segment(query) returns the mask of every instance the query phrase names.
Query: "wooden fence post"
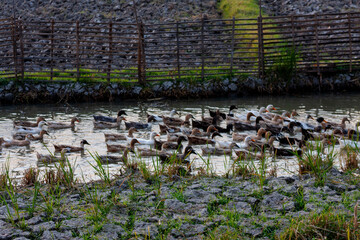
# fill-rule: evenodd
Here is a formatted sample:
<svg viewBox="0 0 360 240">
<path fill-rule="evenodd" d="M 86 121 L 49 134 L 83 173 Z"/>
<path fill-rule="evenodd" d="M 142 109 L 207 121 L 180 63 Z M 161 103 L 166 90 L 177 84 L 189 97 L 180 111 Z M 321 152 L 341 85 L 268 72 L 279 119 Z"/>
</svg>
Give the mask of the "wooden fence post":
<svg viewBox="0 0 360 240">
<path fill-rule="evenodd" d="M 142 22 L 138 22 L 138 54 L 137 58 L 138 62 L 138 82 L 141 84 L 145 84 L 146 82 L 146 72 L 145 57 L 146 59 L 145 53 L 144 34 L 144 26 Z"/>
<path fill-rule="evenodd" d="M 80 40 L 79 25 L 79 21 L 76 21 L 76 61 L 77 77 L 77 81 L 79 81 L 80 77 Z"/>
<path fill-rule="evenodd" d="M 264 78 L 265 67 L 264 60 L 264 54 L 263 37 L 263 31 L 262 22 L 262 18 L 261 14 L 258 18 L 258 74 L 259 78 Z"/>
<path fill-rule="evenodd" d="M 320 58 L 319 53 L 319 43 L 318 30 L 318 26 L 319 22 L 318 21 L 318 17 L 316 13 L 315 15 L 315 30 L 316 50 L 316 54 L 317 70 L 317 74 L 320 75 L 320 63 L 319 63 L 320 61 L 319 56 Z"/>
<path fill-rule="evenodd" d="M 348 18 L 348 33 L 349 37 L 348 35 L 349 41 L 349 70 L 351 74 L 352 71 L 352 43 L 351 26 L 351 18 L 350 13 L 347 14 Z"/>
<path fill-rule="evenodd" d="M 232 77 L 233 73 L 233 64 L 234 50 L 235 34 L 235 17 L 233 17 L 232 22 L 232 27 L 231 44 L 231 55 L 230 70 L 230 74 Z"/>
<path fill-rule="evenodd" d="M 15 78 L 16 82 L 18 79 L 18 75 L 17 77 L 18 72 L 18 68 L 17 53 L 17 39 L 16 22 L 14 17 L 12 20 L 12 40 L 13 50 L 13 54 L 14 70 Z"/>
<path fill-rule="evenodd" d="M 177 69 L 178 75 L 178 79 L 179 81 L 181 76 L 180 67 L 180 50 L 179 33 L 179 23 L 177 20 L 176 25 L 176 36 L 177 52 L 176 50 L 177 58 Z"/>
<path fill-rule="evenodd" d="M 204 44 L 204 18 L 202 18 L 201 23 L 201 78 L 203 82 L 204 80 L 204 69 L 205 61 Z"/>
<path fill-rule="evenodd" d="M 51 63 L 50 70 L 50 79 L 52 82 L 53 78 L 53 74 L 54 60 L 54 21 L 52 18 L 51 25 L 51 39 L 50 54 L 51 60 L 50 65 Z"/>
<path fill-rule="evenodd" d="M 113 25 L 111 20 L 109 23 L 109 50 L 108 63 L 107 76 L 107 80 L 109 84 L 111 80 L 111 73 L 112 57 L 112 33 Z"/>
<path fill-rule="evenodd" d="M 24 50 L 23 33 L 23 22 L 21 21 L 19 21 L 19 28 L 18 26 L 19 31 L 20 47 L 20 62 L 21 78 L 23 82 L 24 80 Z"/>
</svg>

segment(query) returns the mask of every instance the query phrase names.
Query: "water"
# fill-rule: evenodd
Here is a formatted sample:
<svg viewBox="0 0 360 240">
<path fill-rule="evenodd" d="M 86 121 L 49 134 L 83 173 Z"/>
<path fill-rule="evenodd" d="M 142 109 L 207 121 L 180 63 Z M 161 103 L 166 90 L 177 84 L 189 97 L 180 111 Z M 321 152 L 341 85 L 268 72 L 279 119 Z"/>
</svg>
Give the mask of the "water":
<svg viewBox="0 0 360 240">
<path fill-rule="evenodd" d="M 86 139 L 91 145 L 86 145 L 85 155 L 78 153 L 69 153 L 68 158 L 76 167 L 76 176 L 83 181 L 93 180 L 98 178 L 90 164 L 95 162 L 87 151 L 98 153 L 105 156 L 107 152 L 103 133 L 126 133 L 123 122 L 120 129 L 98 130 L 93 128 L 93 114 L 99 114 L 111 116 L 115 116 L 118 110 L 123 109 L 128 113 L 127 120 L 132 121 L 146 121 L 146 112 L 162 115 L 168 114 L 171 109 L 176 109 L 180 114 L 182 118 L 189 112 L 199 119 L 203 116 L 208 116 L 208 109 L 218 109 L 227 112 L 230 105 L 235 104 L 239 109 L 235 112 L 240 113 L 246 110 L 257 110 L 262 106 L 273 104 L 277 109 L 276 113 L 281 113 L 285 110 L 290 111 L 294 109 L 301 115 L 296 119 L 303 120 L 308 113 L 315 117 L 320 116 L 338 123 L 344 116 L 348 117 L 351 122 L 348 128 L 354 128 L 355 123 L 360 120 L 360 94 L 332 95 L 326 95 L 289 96 L 271 97 L 256 97 L 216 99 L 207 99 L 163 101 L 126 101 L 114 103 L 98 103 L 35 105 L 0 106 L 0 136 L 7 139 L 11 139 L 13 129 L 12 120 L 25 119 L 34 121 L 39 116 L 43 116 L 49 121 L 69 122 L 72 117 L 79 117 L 82 121 L 77 124 L 74 131 L 70 129 L 49 131 L 50 136 L 45 136 L 44 143 L 32 142 L 29 148 L 19 147 L 3 148 L 0 157 L 0 166 L 9 160 L 10 168 L 15 176 L 20 177 L 27 168 L 37 166 L 36 152 L 47 154 L 54 151 L 53 144 L 69 144 L 78 146 L 81 139 Z M 277 165 L 279 175 L 283 175 L 295 173 L 297 169 L 297 163 L 294 158 L 278 158 L 269 165 Z M 225 172 L 225 168 L 230 166 L 232 160 L 222 157 L 211 156 L 210 161 L 216 173 L 221 174 Z M 194 162 L 194 167 L 204 166 L 203 160 L 198 156 L 192 154 L 191 158 Z M 112 173 L 117 173 L 122 166 L 121 164 L 110 164 L 109 168 Z M 139 137 L 147 137 L 149 132 L 134 133 Z M 231 140 L 231 135 L 223 134 L 225 140 Z M 152 158 L 143 158 L 150 166 Z M 201 154 L 200 146 L 193 147 L 197 152 Z M 153 131 L 159 131 L 158 125 L 153 125 Z M 167 135 L 163 135 L 160 140 L 165 140 Z M 120 141 L 117 143 L 125 143 Z"/>
</svg>

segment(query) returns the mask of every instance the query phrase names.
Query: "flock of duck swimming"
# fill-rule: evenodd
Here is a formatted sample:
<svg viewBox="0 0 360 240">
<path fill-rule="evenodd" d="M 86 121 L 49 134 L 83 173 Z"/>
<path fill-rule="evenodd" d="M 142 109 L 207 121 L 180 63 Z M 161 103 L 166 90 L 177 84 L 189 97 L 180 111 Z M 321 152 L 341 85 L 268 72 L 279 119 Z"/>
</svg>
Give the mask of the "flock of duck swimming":
<svg viewBox="0 0 360 240">
<path fill-rule="evenodd" d="M 201 145 L 202 155 L 229 155 L 233 157 L 245 159 L 249 158 L 254 159 L 262 158 L 267 150 L 274 156 L 288 156 L 301 155 L 306 148 L 308 141 L 319 140 L 325 145 L 331 141 L 342 148 L 346 146 L 357 147 L 360 133 L 358 129 L 360 123 L 355 123 L 355 129 L 346 128 L 346 122 L 351 123 L 345 116 L 339 124 L 319 116 L 316 120 L 309 114 L 304 121 L 297 120 L 299 114 L 295 111 L 289 112 L 285 111 L 281 115 L 273 112 L 274 108 L 272 104 L 257 111 L 237 113 L 237 106 L 231 105 L 227 114 L 218 110 L 214 111 L 209 110 L 209 117 L 204 117 L 200 120 L 194 118 L 193 114 L 187 114 L 184 118 L 176 117 L 177 111 L 173 110 L 167 116 L 148 115 L 146 123 L 130 121 L 126 121 L 127 114 L 124 110 L 120 110 L 116 117 L 111 117 L 99 115 L 94 115 L 94 129 L 115 129 L 113 133 L 104 132 L 104 138 L 108 152 L 121 154 L 119 156 L 109 155 L 96 156 L 104 163 L 115 163 L 127 161 L 128 153 L 132 152 L 142 157 L 157 156 L 163 162 L 176 161 L 180 163 L 190 163 L 189 154 L 197 154 L 193 148 L 194 145 Z M 74 128 L 76 122 L 80 122 L 78 118 L 72 118 L 70 124 L 62 122 L 48 122 L 42 117 L 38 117 L 36 122 L 20 121 L 13 121 L 14 128 L 11 141 L 0 137 L 0 148 L 28 146 L 34 141 L 43 140 L 44 136 L 49 134 L 47 129 L 57 130 Z M 53 144 L 55 151 L 61 153 L 60 157 L 37 153 L 38 162 L 50 163 L 65 159 L 66 152 L 84 152 L 84 145 L 89 144 L 84 138 L 78 146 Z M 137 136 L 140 131 L 150 133 L 149 139 L 144 139 Z M 116 129 L 122 129 L 122 121 L 128 133 L 120 134 Z M 228 142 L 222 138 L 224 134 L 231 134 L 232 140 Z M 159 124 L 159 132 L 150 131 L 155 124 Z M 160 139 L 160 135 L 166 135 L 166 141 Z"/>
</svg>

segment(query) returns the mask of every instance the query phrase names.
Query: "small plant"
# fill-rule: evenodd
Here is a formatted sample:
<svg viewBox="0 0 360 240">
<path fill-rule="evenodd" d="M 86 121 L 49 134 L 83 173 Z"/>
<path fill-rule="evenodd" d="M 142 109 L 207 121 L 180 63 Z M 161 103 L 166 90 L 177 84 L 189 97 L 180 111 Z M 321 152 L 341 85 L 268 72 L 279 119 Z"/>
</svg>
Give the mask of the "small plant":
<svg viewBox="0 0 360 240">
<path fill-rule="evenodd" d="M 97 153 L 93 154 L 89 152 L 89 153 L 94 160 L 95 160 L 95 164 L 93 164 L 90 162 L 88 162 L 95 171 L 96 173 L 105 184 L 110 185 L 112 183 L 110 174 L 109 169 L 108 167 L 104 167 L 104 165 L 103 165 L 99 155 Z"/>
<path fill-rule="evenodd" d="M 351 217 L 341 213 L 337 213 L 330 208 L 329 211 L 326 211 L 319 214 L 318 213 L 314 213 L 305 218 L 303 217 L 296 219 L 292 219 L 290 227 L 285 230 L 280 236 L 279 239 L 322 239 L 360 239 L 360 232 L 358 227 L 357 218 L 357 206 L 355 206 L 353 220 Z"/>
<path fill-rule="evenodd" d="M 39 183 L 37 182 L 35 182 L 34 185 L 33 195 L 31 203 L 28 207 L 27 210 L 30 216 L 31 217 L 32 217 L 35 211 L 36 207 L 37 198 L 39 194 L 40 186 L 39 188 Z"/>
<path fill-rule="evenodd" d="M 360 152 L 358 148 L 354 148 L 350 146 L 346 146 L 345 148 L 341 149 L 340 156 L 340 164 L 341 170 L 345 172 L 348 171 L 354 170 L 359 168 L 359 162 L 358 157 Z"/>
<path fill-rule="evenodd" d="M 327 176 L 328 171 L 333 167 L 336 154 L 334 151 L 334 147 L 328 149 L 328 153 L 325 155 L 323 153 L 325 149 L 323 145 L 319 142 L 317 142 L 316 145 L 308 144 L 307 149 L 301 156 L 296 152 L 293 153 L 297 156 L 299 167 L 299 173 L 302 174 L 309 173 L 315 176 L 315 186 L 324 186 Z"/>
<path fill-rule="evenodd" d="M 22 180 L 22 184 L 26 186 L 32 186 L 36 184 L 38 182 L 39 170 L 36 169 L 31 167 L 32 168 L 27 169 L 25 172 Z"/>
<path fill-rule="evenodd" d="M 295 210 L 298 211 L 303 210 L 305 207 L 306 203 L 304 199 L 304 197 L 303 186 L 299 186 L 298 190 L 297 188 L 297 193 L 294 197 L 295 203 Z"/>
</svg>

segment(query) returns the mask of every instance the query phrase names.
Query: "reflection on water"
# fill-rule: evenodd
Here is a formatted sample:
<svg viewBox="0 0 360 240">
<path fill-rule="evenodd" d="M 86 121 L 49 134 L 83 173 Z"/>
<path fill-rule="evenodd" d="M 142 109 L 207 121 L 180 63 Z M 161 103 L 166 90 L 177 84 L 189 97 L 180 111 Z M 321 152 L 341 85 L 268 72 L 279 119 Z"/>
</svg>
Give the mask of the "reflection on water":
<svg viewBox="0 0 360 240">
<path fill-rule="evenodd" d="M 253 97 L 218 99 L 211 99 L 152 101 L 126 101 L 114 103 L 96 103 L 49 105 L 0 106 L 0 136 L 10 140 L 13 130 L 12 121 L 16 119 L 28 119 L 33 120 L 38 116 L 43 116 L 49 121 L 61 121 L 70 123 L 70 119 L 75 116 L 81 119 L 74 131 L 70 129 L 50 131 L 50 136 L 45 136 L 44 144 L 37 142 L 32 142 L 29 148 L 21 147 L 3 148 L 0 157 L 0 164 L 4 164 L 9 158 L 11 171 L 20 176 L 24 170 L 32 166 L 36 166 L 36 152 L 45 154 L 54 151 L 53 143 L 79 145 L 80 139 L 85 139 L 92 145 L 85 148 L 89 151 L 103 155 L 107 154 L 103 133 L 125 133 L 123 123 L 120 130 L 115 129 L 109 130 L 99 130 L 93 129 L 92 114 L 102 114 L 114 117 L 118 110 L 123 109 L 128 113 L 127 120 L 132 121 L 145 121 L 147 112 L 161 115 L 166 114 L 172 109 L 176 109 L 183 118 L 186 113 L 192 113 L 198 120 L 203 116 L 208 116 L 208 109 L 219 109 L 226 112 L 231 104 L 239 106 L 237 112 L 248 110 L 257 110 L 262 106 L 273 104 L 279 113 L 285 110 L 289 111 L 296 109 L 300 115 L 299 120 L 303 120 L 308 113 L 314 116 L 321 116 L 339 122 L 342 117 L 347 116 L 351 121 L 350 127 L 354 127 L 355 123 L 360 120 L 359 113 L 360 94 L 348 94 L 346 95 L 321 95 L 266 97 Z M 87 151 L 83 156 L 77 153 L 68 154 L 70 162 L 76 163 L 76 174 L 85 180 L 96 179 L 94 172 L 89 163 L 94 161 Z M 289 174 L 297 168 L 297 162 L 293 159 L 278 159 L 273 163 L 277 165 L 280 174 Z M 211 156 L 211 162 L 218 173 L 224 172 L 224 167 L 230 165 L 230 160 L 223 157 Z M 191 155 L 196 167 L 203 165 L 203 161 L 199 156 Z M 111 171 L 115 172 L 119 170 L 121 165 L 109 165 Z M 137 136 L 144 137 L 148 136 L 148 132 L 140 132 Z M 232 135 L 223 134 L 226 140 L 230 140 Z M 153 125 L 153 131 L 159 131 L 158 125 Z M 195 150 L 201 154 L 200 147 L 196 146 Z M 166 136 L 161 136 L 162 140 L 166 140 Z M 142 159 L 150 163 L 151 159 Z"/>
</svg>

